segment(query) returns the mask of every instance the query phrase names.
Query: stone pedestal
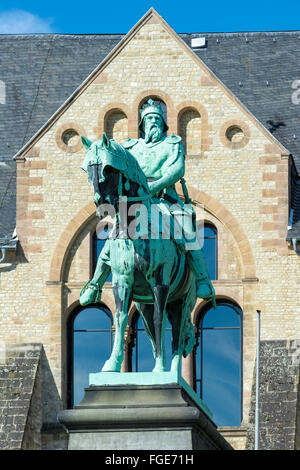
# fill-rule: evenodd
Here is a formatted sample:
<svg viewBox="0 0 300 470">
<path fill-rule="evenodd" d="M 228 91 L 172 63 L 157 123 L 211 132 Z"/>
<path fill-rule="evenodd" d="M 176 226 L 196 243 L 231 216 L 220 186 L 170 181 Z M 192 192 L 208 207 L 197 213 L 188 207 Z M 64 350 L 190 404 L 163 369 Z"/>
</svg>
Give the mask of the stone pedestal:
<svg viewBox="0 0 300 470">
<path fill-rule="evenodd" d="M 210 412 L 183 379 L 171 373 L 158 374 L 162 377 L 156 381 L 165 383 L 148 384 L 126 383 L 127 382 L 140 382 L 140 374 L 126 373 L 102 373 L 100 374 L 91 374 L 90 382 L 110 382 L 110 384 L 91 385 L 86 389 L 83 401 L 72 410 L 65 410 L 59 413 L 58 419 L 69 431 L 68 450 L 232 450 L 231 446 L 221 435 L 217 430 L 215 425 L 209 416 Z M 143 382 L 151 382 L 156 374 L 148 373 L 148 379 L 144 377 Z M 97 380 L 91 377 L 97 375 Z"/>
</svg>

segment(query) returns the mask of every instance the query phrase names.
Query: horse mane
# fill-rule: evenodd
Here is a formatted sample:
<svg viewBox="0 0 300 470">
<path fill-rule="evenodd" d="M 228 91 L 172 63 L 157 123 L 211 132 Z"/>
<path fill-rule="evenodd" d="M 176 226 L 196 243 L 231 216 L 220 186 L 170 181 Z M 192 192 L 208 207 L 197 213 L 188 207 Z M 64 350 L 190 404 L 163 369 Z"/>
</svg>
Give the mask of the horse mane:
<svg viewBox="0 0 300 470">
<path fill-rule="evenodd" d="M 147 179 L 136 158 L 121 144 L 111 139 L 110 142 L 112 148 L 116 151 L 119 158 L 123 158 L 126 163 L 126 168 L 122 171 L 126 179 L 133 182 L 138 184 L 138 185 L 143 187 L 143 188 L 147 193 L 151 193 L 148 184 Z"/>
<path fill-rule="evenodd" d="M 99 181 L 102 182 L 105 178 L 105 171 L 106 167 L 111 167 L 118 171 L 122 172 L 127 180 L 136 183 L 144 189 L 148 195 L 150 191 L 147 181 L 147 179 L 138 162 L 134 156 L 121 144 L 113 140 L 107 138 L 106 142 L 102 139 L 93 143 L 88 150 L 82 169 L 86 171 L 89 165 L 97 165 L 101 166 L 101 170 L 99 173 Z"/>
</svg>

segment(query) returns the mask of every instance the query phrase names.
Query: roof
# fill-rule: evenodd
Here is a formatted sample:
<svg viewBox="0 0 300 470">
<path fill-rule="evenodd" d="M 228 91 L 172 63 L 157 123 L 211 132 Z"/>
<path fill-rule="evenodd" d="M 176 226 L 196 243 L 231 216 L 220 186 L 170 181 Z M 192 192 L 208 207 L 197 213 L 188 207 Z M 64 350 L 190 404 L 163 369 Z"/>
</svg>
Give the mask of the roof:
<svg viewBox="0 0 300 470">
<path fill-rule="evenodd" d="M 0 162 L 4 162 L 0 165 L 0 240 L 11 238 L 15 225 L 15 165 L 11 159 L 18 151 L 46 122 L 125 36 L 121 34 L 115 35 L 108 34 L 92 35 L 36 34 L 32 35 L 0 35 L 0 77 L 6 87 L 6 103 L 0 105 Z M 300 106 L 292 102 L 292 94 L 296 92 L 292 87 L 293 82 L 298 79 L 298 65 L 300 61 L 300 31 L 285 32 L 204 33 L 178 34 L 190 47 L 192 37 L 206 37 L 206 48 L 192 49 L 225 85 L 274 136 L 278 141 L 292 153 L 298 173 L 300 174 Z M 300 223 L 296 235 L 300 237 Z"/>
<path fill-rule="evenodd" d="M 194 51 L 203 61 L 227 87 L 270 132 L 293 155 L 298 173 L 300 175 L 300 94 L 298 106 L 292 102 L 292 96 L 295 91 L 292 87 L 293 82 L 300 78 L 298 71 L 300 60 L 300 31 L 290 32 L 222 33 L 211 33 L 203 34 L 207 40 L 207 47 Z M 200 35 L 180 35 L 190 45 L 191 38 Z"/>
</svg>

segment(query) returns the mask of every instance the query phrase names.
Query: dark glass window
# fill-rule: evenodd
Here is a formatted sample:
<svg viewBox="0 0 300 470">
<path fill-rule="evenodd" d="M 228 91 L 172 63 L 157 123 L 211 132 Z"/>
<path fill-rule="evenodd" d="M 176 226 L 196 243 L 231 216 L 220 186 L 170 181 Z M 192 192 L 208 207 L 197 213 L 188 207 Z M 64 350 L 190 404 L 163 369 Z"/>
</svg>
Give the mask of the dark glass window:
<svg viewBox="0 0 300 470">
<path fill-rule="evenodd" d="M 154 366 L 154 358 L 151 343 L 144 329 L 142 318 L 137 314 L 135 319 L 133 323 L 133 335 L 131 343 L 131 348 L 129 352 L 131 361 L 130 360 L 131 366 L 131 372 L 149 372 L 153 370 Z M 171 325 L 167 320 L 165 331 L 165 339 L 166 361 L 166 366 L 169 371 L 171 364 L 172 357 L 171 346 L 172 336 Z"/>
<path fill-rule="evenodd" d="M 195 365 L 195 388 L 200 397 L 211 410 L 214 415 L 214 422 L 219 426 L 239 426 L 242 419 L 242 310 L 236 305 L 229 302 L 218 302 L 216 312 L 210 304 L 204 311 L 199 314 L 198 332 L 199 338 L 199 344 L 196 350 Z"/>
<path fill-rule="evenodd" d="M 111 229 L 107 227 L 105 227 L 105 228 L 97 233 L 96 231 L 94 232 L 93 237 L 93 244 L 92 265 L 92 274 L 94 273 L 97 263 L 98 258 L 100 254 L 109 235 Z M 110 274 L 107 279 L 106 282 L 112 282 L 112 275 Z"/>
<path fill-rule="evenodd" d="M 104 306 L 89 306 L 81 309 L 71 321 L 69 330 L 70 352 L 70 373 L 69 406 L 73 407 L 79 403 L 82 399 L 84 394 L 84 388 L 89 386 L 89 373 L 100 372 L 104 363 L 109 357 L 112 349 L 113 333 L 112 327 L 113 323 L 113 318 L 109 309 Z"/>
<path fill-rule="evenodd" d="M 217 265 L 217 231 L 216 227 L 210 224 L 205 224 L 203 229 L 199 231 L 199 237 L 201 241 L 203 241 L 202 249 L 206 261 L 208 272 L 210 279 L 215 280 L 218 278 L 217 275 L 218 270 Z"/>
</svg>

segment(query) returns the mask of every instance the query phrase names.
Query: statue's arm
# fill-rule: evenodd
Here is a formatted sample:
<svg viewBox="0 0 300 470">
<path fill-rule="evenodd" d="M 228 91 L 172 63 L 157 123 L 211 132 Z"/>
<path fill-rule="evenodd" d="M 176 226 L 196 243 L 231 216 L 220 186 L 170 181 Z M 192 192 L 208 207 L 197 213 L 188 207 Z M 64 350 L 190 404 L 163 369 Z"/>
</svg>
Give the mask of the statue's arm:
<svg viewBox="0 0 300 470">
<path fill-rule="evenodd" d="M 185 170 L 185 164 L 184 151 L 181 143 L 176 147 L 178 147 L 176 155 L 171 157 L 167 161 L 163 166 L 162 169 L 163 176 L 157 180 L 149 183 L 150 190 L 153 195 L 158 193 L 162 190 L 176 183 L 184 176 Z"/>
</svg>

